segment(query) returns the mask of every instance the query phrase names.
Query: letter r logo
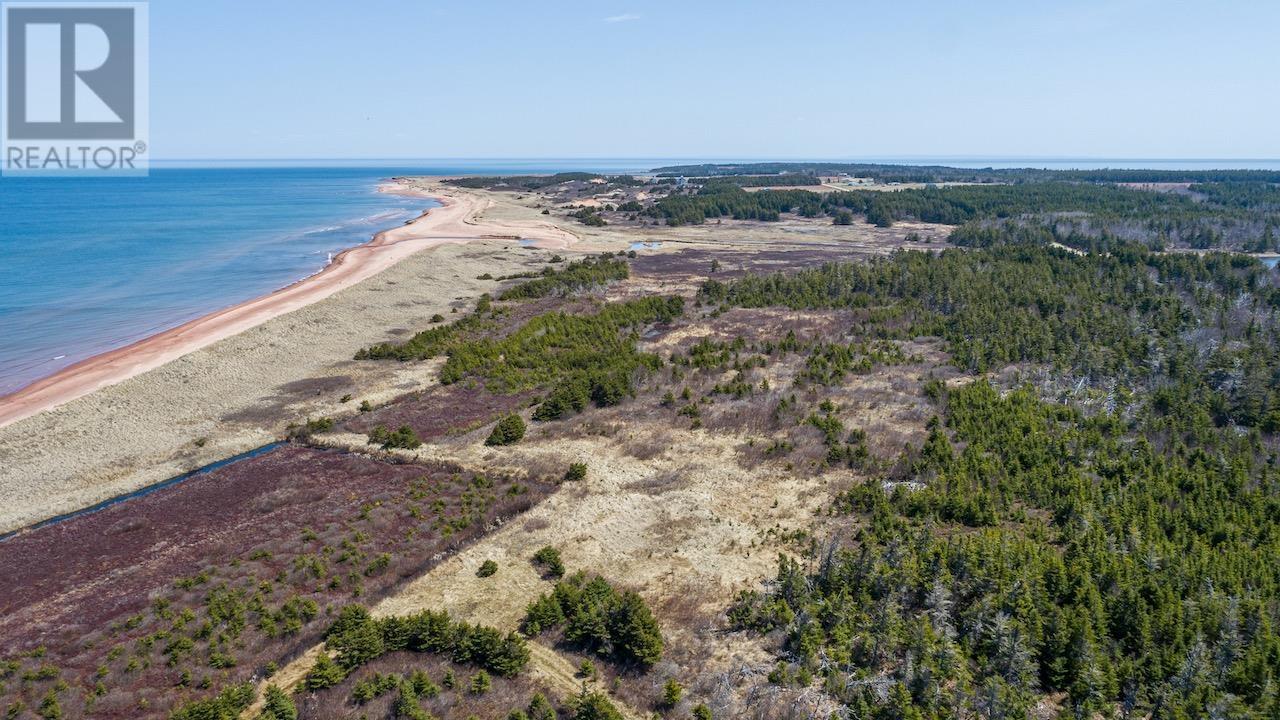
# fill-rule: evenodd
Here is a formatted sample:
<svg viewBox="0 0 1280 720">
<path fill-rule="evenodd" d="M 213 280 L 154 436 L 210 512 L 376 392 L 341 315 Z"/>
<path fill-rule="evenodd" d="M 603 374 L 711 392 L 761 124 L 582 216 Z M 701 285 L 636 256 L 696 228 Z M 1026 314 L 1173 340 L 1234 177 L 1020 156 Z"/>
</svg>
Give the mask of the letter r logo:
<svg viewBox="0 0 1280 720">
<path fill-rule="evenodd" d="M 18 140 L 82 140 L 133 139 L 135 131 L 135 10 L 131 7 L 6 5 L 4 9 L 6 77 L 5 82 L 8 138 Z"/>
</svg>

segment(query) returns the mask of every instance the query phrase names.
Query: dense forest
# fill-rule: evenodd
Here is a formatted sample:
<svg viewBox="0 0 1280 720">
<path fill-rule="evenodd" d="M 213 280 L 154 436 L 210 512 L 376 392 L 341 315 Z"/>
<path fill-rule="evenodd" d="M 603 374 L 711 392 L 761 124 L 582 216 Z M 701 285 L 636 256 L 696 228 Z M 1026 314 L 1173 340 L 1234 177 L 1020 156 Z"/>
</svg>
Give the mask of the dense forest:
<svg viewBox="0 0 1280 720">
<path fill-rule="evenodd" d="M 1275 469 L 1280 412 L 1276 282 L 1258 262 L 1234 255 L 1161 255 L 1135 245 L 1117 246 L 1110 255 L 1081 255 L 1030 242 L 1020 233 L 1005 233 L 977 248 L 932 254 L 907 252 L 866 264 L 832 265 L 791 274 L 706 282 L 699 299 L 717 307 L 895 308 L 860 330 L 873 338 L 943 337 L 956 365 L 975 373 L 1015 364 L 1049 369 L 1055 381 L 999 387 L 982 378 L 968 384 L 925 383 L 936 412 L 926 441 L 836 500 L 831 512 L 847 518 L 847 534 L 803 563 L 784 557 L 767 592 L 744 592 L 728 614 L 733 626 L 781 638 L 773 683 L 803 687 L 817 681 L 856 718 L 1022 718 L 1047 696 L 1069 717 L 1274 718 L 1280 714 L 1280 606 L 1280 476 Z"/>
<path fill-rule="evenodd" d="M 721 182 L 731 183 L 740 187 L 772 187 L 795 186 L 814 186 L 822 184 L 820 178 L 815 175 L 800 173 L 784 173 L 780 174 L 760 175 L 734 175 L 694 178 L 690 178 L 692 182 L 702 184 L 714 179 Z"/>
<path fill-rule="evenodd" d="M 500 176 L 471 176 L 448 179 L 444 182 L 462 187 L 474 189 L 511 189 L 536 190 L 570 182 L 586 182 L 595 181 L 615 185 L 634 185 L 644 182 L 628 175 L 619 175 L 607 176 L 595 173 L 581 172 L 568 172 L 546 175 Z"/>
<path fill-rule="evenodd" d="M 802 189 L 747 191 L 728 180 L 713 177 L 692 193 L 668 194 L 642 212 L 671 226 L 702 223 L 717 218 L 776 221 L 786 212 L 804 217 L 839 216 L 843 213 L 863 214 L 867 222 L 884 227 L 905 219 L 952 225 L 975 223 L 1014 225 L 1041 224 L 1064 236 L 1077 238 L 1064 244 L 1080 247 L 1111 238 L 1138 241 L 1158 249 L 1175 245 L 1202 249 L 1228 246 L 1251 251 L 1276 251 L 1276 228 L 1280 226 L 1280 189 L 1267 184 L 1237 183 L 1191 186 L 1186 193 L 1156 192 L 1117 185 L 1076 182 L 1042 182 L 1011 185 L 978 185 L 916 188 L 893 191 L 855 190 L 820 194 Z"/>
<path fill-rule="evenodd" d="M 650 171 L 660 177 L 700 176 L 773 175 L 788 173 L 821 176 L 845 175 L 868 178 L 883 182 L 1031 182 L 1064 181 L 1114 183 L 1207 183 L 1230 182 L 1280 183 L 1280 171 L 1223 169 L 1217 170 L 1098 169 L 1094 170 L 1053 170 L 1033 168 L 969 168 L 863 163 L 825 163 L 770 162 L 766 163 L 681 165 L 659 167 Z"/>
</svg>

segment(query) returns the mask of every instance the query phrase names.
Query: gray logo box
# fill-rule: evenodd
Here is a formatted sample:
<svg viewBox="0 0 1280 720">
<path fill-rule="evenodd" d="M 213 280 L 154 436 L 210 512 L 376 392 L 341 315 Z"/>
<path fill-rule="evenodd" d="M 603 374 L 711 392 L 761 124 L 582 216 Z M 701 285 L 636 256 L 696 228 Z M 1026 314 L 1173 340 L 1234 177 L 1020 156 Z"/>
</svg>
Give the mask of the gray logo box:
<svg viewBox="0 0 1280 720">
<path fill-rule="evenodd" d="M 26 0 L 0 1 L 0 81 L 2 85 L 0 117 L 3 174 L 77 175 L 82 174 L 146 175 L 148 151 L 148 35 L 146 2 L 45 2 Z"/>
<path fill-rule="evenodd" d="M 5 20 L 6 32 L 8 137 L 15 140 L 133 140 L 135 131 L 135 10 L 131 7 L 8 7 Z M 28 119 L 28 30 L 33 25 L 59 29 L 60 51 L 58 74 L 61 120 L 53 122 L 33 122 Z M 97 27 L 105 36 L 109 44 L 108 56 L 99 66 L 86 70 L 77 70 L 77 27 Z M 83 84 L 119 118 L 120 122 L 81 122 L 76 119 L 77 81 Z"/>
</svg>

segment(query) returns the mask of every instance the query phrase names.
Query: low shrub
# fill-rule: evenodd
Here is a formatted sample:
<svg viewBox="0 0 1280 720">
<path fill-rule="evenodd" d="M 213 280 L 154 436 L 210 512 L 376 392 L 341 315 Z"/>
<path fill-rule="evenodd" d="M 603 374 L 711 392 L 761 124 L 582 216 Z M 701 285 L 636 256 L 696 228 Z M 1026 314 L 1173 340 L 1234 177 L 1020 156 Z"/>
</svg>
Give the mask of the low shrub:
<svg viewBox="0 0 1280 720">
<path fill-rule="evenodd" d="M 566 569 L 561 558 L 560 553 L 557 549 L 551 546 L 544 546 L 535 553 L 532 559 L 534 565 L 542 569 L 545 577 L 558 579 L 564 576 Z"/>
<path fill-rule="evenodd" d="M 489 446 L 502 446 L 514 444 L 523 438 L 527 428 L 525 422 L 518 414 L 512 413 L 500 419 L 484 443 Z"/>
<path fill-rule="evenodd" d="M 651 611 L 639 595 L 631 591 L 619 592 L 599 575 L 589 580 L 584 573 L 580 572 L 557 584 L 552 593 L 543 595 L 528 607 L 523 627 L 526 633 L 536 635 L 564 623 L 566 640 L 580 647 L 606 655 L 618 663 L 651 666 L 661 658 L 664 643 L 659 626 Z"/>
<path fill-rule="evenodd" d="M 368 444 L 379 444 L 383 449 L 416 449 L 423 444 L 412 428 L 407 425 L 402 425 L 396 431 L 391 431 L 384 425 L 378 425 L 368 433 Z"/>
<path fill-rule="evenodd" d="M 269 685 L 265 692 L 265 705 L 257 720 L 297 720 L 298 714 L 297 709 L 291 697 L 275 685 Z"/>
<path fill-rule="evenodd" d="M 454 621 L 447 612 L 424 611 L 410 616 L 393 616 L 374 620 L 362 606 L 350 605 L 344 608 L 326 634 L 326 646 L 337 654 L 337 664 L 348 671 L 389 652 L 400 650 L 449 655 L 455 663 L 468 663 L 502 676 L 512 676 L 519 672 L 529 660 L 529 652 L 523 638 L 515 633 L 504 634 L 494 628 Z"/>
<path fill-rule="evenodd" d="M 230 686 L 214 697 L 188 702 L 172 713 L 171 720 L 236 720 L 243 711 L 251 705 L 256 697 L 256 690 L 252 682 Z"/>
</svg>

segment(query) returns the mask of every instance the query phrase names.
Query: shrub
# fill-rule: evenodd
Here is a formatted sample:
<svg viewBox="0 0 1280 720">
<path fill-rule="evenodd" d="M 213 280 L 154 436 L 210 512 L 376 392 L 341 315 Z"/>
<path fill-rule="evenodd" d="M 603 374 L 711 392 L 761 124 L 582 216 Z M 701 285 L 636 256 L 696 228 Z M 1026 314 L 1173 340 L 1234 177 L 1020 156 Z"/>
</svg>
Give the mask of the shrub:
<svg viewBox="0 0 1280 720">
<path fill-rule="evenodd" d="M 265 692 L 265 705 L 257 720 L 297 720 L 298 712 L 292 699 L 275 685 L 269 685 Z"/>
<path fill-rule="evenodd" d="M 384 449 L 416 449 L 423 444 L 412 428 L 407 425 L 403 425 L 395 431 L 389 431 L 385 425 L 378 425 L 368 433 L 368 444 L 378 444 Z"/>
<path fill-rule="evenodd" d="M 557 584 L 552 593 L 544 595 L 528 606 L 523 626 L 527 633 L 535 635 L 565 622 L 565 640 L 584 648 L 610 656 L 615 662 L 651 666 L 661 658 L 664 646 L 660 629 L 650 609 L 635 592 L 620 593 L 601 577 L 597 576 L 588 581 L 585 574 L 580 572 Z"/>
<path fill-rule="evenodd" d="M 571 703 L 572 713 L 572 720 L 623 720 L 623 716 L 604 694 L 599 692 L 588 692 L 584 689 Z"/>
<path fill-rule="evenodd" d="M 572 262 L 559 271 L 545 270 L 541 277 L 517 285 L 504 292 L 500 298 L 504 300 L 537 298 L 555 295 L 561 296 L 589 288 L 604 286 L 610 282 L 627 279 L 629 275 L 628 265 L 623 261 L 604 258 L 598 259 L 590 258 Z M 549 261 L 553 263 L 562 262 L 563 258 L 557 255 Z"/>
<path fill-rule="evenodd" d="M 469 663 L 503 676 L 515 675 L 528 663 L 529 653 L 525 640 L 515 633 L 504 634 L 493 628 L 454 622 L 447 613 L 427 611 L 405 617 L 395 616 L 373 620 L 365 609 L 357 605 L 349 605 L 343 609 L 326 635 L 326 645 L 337 652 L 339 667 L 353 668 L 376 658 L 385 652 L 400 650 L 448 654 L 455 663 Z M 451 688 L 450 681 L 446 676 L 446 686 Z"/>
<path fill-rule="evenodd" d="M 529 720 L 557 720 L 557 713 L 552 705 L 542 693 L 535 693 L 531 699 L 527 713 Z"/>
<path fill-rule="evenodd" d="M 512 413 L 500 419 L 485 442 L 488 446 L 511 445 L 522 439 L 526 430 L 526 424 L 518 414 Z"/>
<path fill-rule="evenodd" d="M 410 680 L 419 696 L 429 698 L 434 698 L 440 695 L 441 690 L 424 671 L 416 670 L 410 675 Z"/>
<path fill-rule="evenodd" d="M 486 578 L 496 574 L 498 567 L 497 563 L 490 559 L 484 561 L 477 572 L 477 577 Z"/>
<path fill-rule="evenodd" d="M 528 605 L 526 615 L 522 625 L 523 632 L 531 636 L 535 636 L 546 630 L 562 624 L 566 619 L 562 608 L 553 595 L 544 594 Z"/>
<path fill-rule="evenodd" d="M 213 697 L 187 703 L 172 713 L 171 720 L 236 720 L 243 711 L 252 703 L 256 696 L 256 690 L 251 681 L 229 687 Z"/>
<path fill-rule="evenodd" d="M 544 546 L 533 555 L 533 563 L 544 571 L 544 576 L 557 579 L 563 577 L 565 573 L 565 567 L 561 558 L 560 552 L 555 548 L 551 546 Z"/>
<path fill-rule="evenodd" d="M 713 716 L 709 707 L 705 703 L 701 703 L 695 707 L 692 712 L 692 717 L 696 720 L 712 720 Z"/>
<path fill-rule="evenodd" d="M 664 685 L 661 705 L 665 708 L 672 709 L 679 703 L 683 696 L 684 688 L 679 682 L 673 678 L 667 680 Z"/>
<path fill-rule="evenodd" d="M 358 704 L 364 704 L 398 687 L 399 679 L 395 674 L 384 675 L 376 672 L 374 675 L 356 682 L 352 691 L 352 698 Z M 414 691 L 418 690 L 416 682 Z"/>
<path fill-rule="evenodd" d="M 43 698 L 38 709 L 38 713 L 43 720 L 60 720 L 63 716 L 62 710 L 59 702 L 56 690 L 51 688 Z"/>
<path fill-rule="evenodd" d="M 315 664 L 304 680 L 304 687 L 308 690 L 319 690 L 339 684 L 345 679 L 346 671 L 336 663 L 325 653 L 321 653 Z"/>
<path fill-rule="evenodd" d="M 432 720 L 432 716 L 420 707 L 417 694 L 410 682 L 401 680 L 399 687 L 399 695 L 393 707 L 393 716 L 399 718 L 406 718 L 410 720 Z"/>
<path fill-rule="evenodd" d="M 572 463 L 569 467 L 564 476 L 563 481 L 570 482 L 581 481 L 586 478 L 587 470 L 587 465 L 584 463 Z"/>
<path fill-rule="evenodd" d="M 304 440 L 317 433 L 326 432 L 333 429 L 335 423 L 333 419 L 328 417 L 323 417 L 316 419 L 312 419 L 308 418 L 302 426 L 292 425 L 289 431 L 289 438 Z"/>
<path fill-rule="evenodd" d="M 532 415 L 533 420 L 541 422 L 563 418 L 571 413 L 580 411 L 586 406 L 591 394 L 589 385 L 580 379 L 575 379 L 559 383 L 543 401 L 537 407 Z"/>
<path fill-rule="evenodd" d="M 442 314 L 437 313 L 433 314 L 429 321 L 432 323 L 439 323 L 444 321 L 445 319 Z"/>
</svg>

